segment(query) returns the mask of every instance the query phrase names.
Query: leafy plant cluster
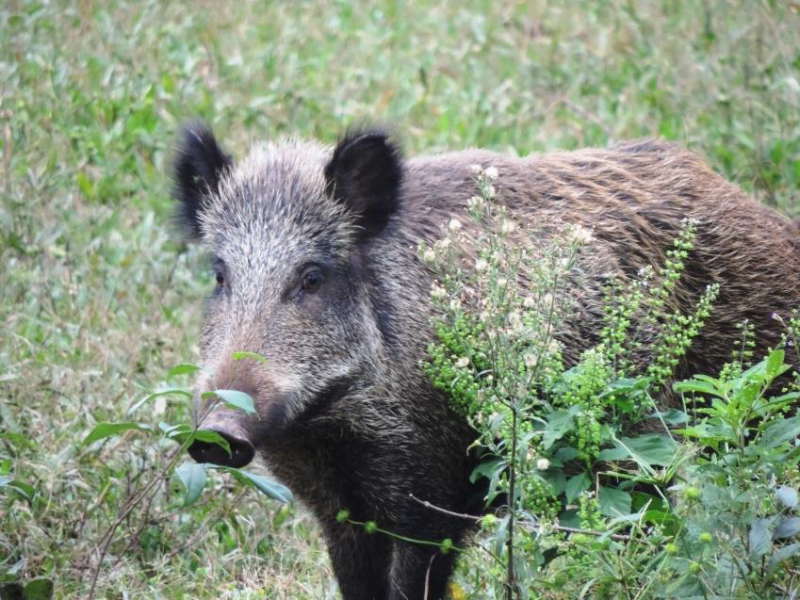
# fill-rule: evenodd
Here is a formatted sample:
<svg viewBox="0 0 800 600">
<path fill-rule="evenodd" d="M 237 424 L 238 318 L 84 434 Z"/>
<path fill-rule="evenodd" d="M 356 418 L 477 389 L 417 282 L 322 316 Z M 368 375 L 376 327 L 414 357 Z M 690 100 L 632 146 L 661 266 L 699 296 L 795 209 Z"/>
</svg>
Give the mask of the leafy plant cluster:
<svg viewBox="0 0 800 600">
<path fill-rule="evenodd" d="M 88 599 L 94 598 L 100 577 L 109 566 L 107 556 L 113 551 L 124 552 L 147 537 L 155 517 L 150 511 L 155 496 L 162 493 L 166 485 L 170 508 L 180 513 L 188 513 L 188 509 L 197 502 L 210 482 L 209 475 L 214 471 L 226 474 L 240 487 L 239 499 L 250 487 L 271 498 L 287 504 L 293 501 L 292 494 L 286 487 L 264 476 L 241 469 L 194 462 L 186 456 L 186 451 L 194 441 L 217 444 L 230 453 L 230 444 L 219 433 L 201 428 L 204 419 L 220 405 L 255 415 L 254 401 L 251 396 L 241 391 L 220 389 L 202 393 L 201 399 L 206 405 L 204 412 L 198 415 L 192 391 L 184 387 L 171 386 L 150 393 L 133 403 L 127 411 L 129 418 L 141 413 L 141 409 L 166 398 L 182 397 L 190 403 L 190 410 L 178 414 L 195 414 L 190 424 L 179 418 L 171 422 L 160 420 L 153 424 L 152 411 L 146 419 L 111 422 L 99 422 L 78 445 L 78 450 L 102 452 L 109 441 L 143 445 L 151 452 L 165 457 L 161 463 L 154 462 L 151 469 L 137 473 L 137 481 L 126 490 L 117 490 L 122 498 L 103 489 L 91 510 L 96 510 L 102 503 L 117 504 L 116 516 L 106 527 L 96 543 L 90 556 L 81 557 L 90 569 Z M 53 597 L 53 582 L 47 579 L 36 579 L 22 585 L 14 581 L 14 572 L 5 574 L 5 584 L 0 584 L 0 594 L 31 599 Z M 10 495 L 9 501 L 32 502 L 41 500 L 34 485 L 10 477 L 11 461 L 0 463 L 0 490 Z M 200 368 L 192 364 L 180 364 L 168 371 L 167 380 L 194 373 Z M 236 352 L 233 359 L 265 360 L 261 356 L 248 352 Z M 134 522 L 133 532 L 125 536 L 119 534 L 122 524 Z M 183 494 L 175 494 L 172 482 L 179 483 Z"/>
<path fill-rule="evenodd" d="M 796 516 L 800 419 L 789 412 L 798 399 L 797 377 L 785 352 L 796 352 L 797 314 L 789 316 L 783 345 L 756 363 L 753 325 L 742 323 L 740 347 L 733 348 L 731 361 L 717 377 L 699 375 L 690 381 L 672 382 L 674 371 L 711 312 L 719 287 L 710 285 L 689 314 L 676 310 L 673 296 L 696 238 L 696 224 L 686 221 L 660 268 L 642 272 L 636 280 L 612 282 L 606 291 L 604 324 L 598 343 L 584 351 L 569 368 L 556 335 L 570 314 L 570 288 L 578 281 L 575 267 L 592 246 L 592 232 L 580 226 L 564 226 L 539 248 L 514 237 L 517 226 L 496 197 L 497 170 L 489 166 L 474 167 L 479 194 L 469 201 L 470 228 L 453 219 L 438 242 L 421 248 L 421 256 L 439 274 L 430 294 L 440 313 L 424 367 L 433 384 L 449 394 L 453 408 L 472 423 L 483 459 L 472 478 L 488 478 L 487 515 L 481 519 L 480 546 L 492 557 L 488 568 L 471 559 L 463 569 L 464 586 L 485 591 L 476 597 L 518 599 L 559 597 L 634 598 L 785 598 L 797 593 L 800 517 Z M 654 399 L 672 393 L 681 408 L 660 409 Z"/>
</svg>

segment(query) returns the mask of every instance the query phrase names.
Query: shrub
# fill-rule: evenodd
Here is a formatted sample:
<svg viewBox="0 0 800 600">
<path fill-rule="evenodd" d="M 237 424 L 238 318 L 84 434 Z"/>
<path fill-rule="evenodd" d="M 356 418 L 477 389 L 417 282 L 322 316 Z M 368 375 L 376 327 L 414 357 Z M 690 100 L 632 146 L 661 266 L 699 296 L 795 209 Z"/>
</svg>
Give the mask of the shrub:
<svg viewBox="0 0 800 600">
<path fill-rule="evenodd" d="M 800 544 L 791 541 L 800 530 L 800 516 L 796 518 L 800 417 L 785 414 L 798 397 L 797 373 L 788 388 L 774 392 L 778 378 L 789 374 L 784 349 L 777 349 L 752 367 L 753 328 L 744 322 L 740 347 L 732 349 L 732 362 L 716 377 L 700 375 L 671 387 L 684 401 L 684 409 L 659 410 L 654 400 L 669 386 L 675 368 L 713 309 L 718 286 L 709 286 L 690 315 L 669 310 L 669 300 L 695 239 L 696 225 L 687 221 L 658 272 L 643 272 L 636 282 L 613 282 L 608 289 L 600 343 L 585 350 L 576 365 L 566 369 L 555 333 L 568 311 L 567 283 L 580 253 L 591 240 L 591 232 L 579 226 L 563 228 L 539 249 L 510 241 L 516 226 L 495 196 L 496 169 L 475 167 L 478 194 L 470 200 L 468 217 L 478 222 L 483 233 L 471 241 L 455 218 L 432 247 L 421 247 L 422 256 L 439 274 L 431 295 L 440 312 L 425 368 L 434 385 L 451 395 L 453 409 L 470 421 L 477 433 L 475 444 L 483 458 L 472 479 L 488 478 L 487 517 L 482 518 L 479 547 L 491 558 L 491 568 L 478 567 L 473 553 L 462 574 L 488 597 L 753 598 L 790 597 Z M 796 316 L 788 323 L 784 346 L 790 350 L 799 325 Z M 633 359 L 644 351 L 651 359 L 645 366 Z"/>
</svg>

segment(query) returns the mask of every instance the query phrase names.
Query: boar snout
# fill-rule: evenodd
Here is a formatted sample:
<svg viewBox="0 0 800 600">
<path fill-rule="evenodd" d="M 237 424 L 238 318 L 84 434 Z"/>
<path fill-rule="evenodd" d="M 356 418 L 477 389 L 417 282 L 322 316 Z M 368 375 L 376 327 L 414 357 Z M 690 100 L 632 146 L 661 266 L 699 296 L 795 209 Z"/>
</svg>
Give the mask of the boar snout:
<svg viewBox="0 0 800 600">
<path fill-rule="evenodd" d="M 230 454 L 224 448 L 218 444 L 199 440 L 195 440 L 188 449 L 190 455 L 197 463 L 209 463 L 237 468 L 244 467 L 253 460 L 255 453 L 255 448 L 242 421 L 241 411 L 235 411 L 222 407 L 218 407 L 202 419 L 200 430 L 216 432 L 224 438 L 230 445 Z"/>
</svg>

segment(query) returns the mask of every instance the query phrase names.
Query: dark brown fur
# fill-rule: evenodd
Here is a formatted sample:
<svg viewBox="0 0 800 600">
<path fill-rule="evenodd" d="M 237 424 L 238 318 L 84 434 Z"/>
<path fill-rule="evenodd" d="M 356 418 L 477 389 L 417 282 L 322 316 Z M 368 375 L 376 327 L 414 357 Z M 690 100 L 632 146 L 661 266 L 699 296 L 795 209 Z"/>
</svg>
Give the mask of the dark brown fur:
<svg viewBox="0 0 800 600">
<path fill-rule="evenodd" d="M 345 139 L 336 151 L 313 144 L 274 145 L 257 150 L 240 165 L 200 163 L 198 171 L 223 182 L 182 212 L 199 217 L 189 227 L 201 233 L 210 250 L 228 261 L 226 286 L 210 307 L 203 343 L 204 373 L 198 391 L 226 387 L 246 390 L 255 398 L 260 418 L 246 421 L 238 413 L 213 414 L 209 425 L 246 451 L 258 450 L 273 470 L 320 519 L 345 600 L 421 599 L 429 566 L 429 599 L 442 598 L 454 557 L 335 522 L 337 512 L 346 508 L 357 521 L 371 520 L 393 532 L 422 540 L 463 542 L 467 523 L 421 507 L 409 494 L 455 512 L 469 512 L 480 507 L 480 491 L 468 482 L 474 463 L 465 452 L 475 433 L 448 409 L 446 398 L 431 387 L 419 366 L 431 337 L 430 272 L 418 257 L 418 244 L 440 239 L 442 227 L 455 215 L 466 223 L 466 203 L 477 191 L 470 165 L 498 168 L 497 195 L 528 241 L 550 225 L 581 224 L 592 231 L 595 238 L 582 256 L 580 287 L 573 290 L 576 309 L 558 334 L 570 362 L 597 340 L 602 324 L 603 288 L 612 277 L 633 278 L 644 267 L 660 268 L 686 217 L 697 220 L 697 241 L 677 290 L 674 308 L 691 311 L 707 284 L 720 283 L 721 292 L 710 320 L 678 369 L 678 377 L 698 372 L 715 373 L 728 358 L 737 336 L 736 324 L 746 319 L 755 325 L 759 353 L 777 342 L 782 328 L 771 314 L 785 315 L 800 302 L 800 251 L 796 224 L 754 201 L 712 172 L 697 156 L 668 144 L 642 141 L 608 148 L 518 158 L 477 150 L 400 161 L 395 147 L 381 134 L 360 133 Z M 300 266 L 311 260 L 327 265 L 322 290 L 298 301 L 290 294 Z M 234 350 L 248 350 L 267 355 L 267 365 L 229 359 Z M 192 451 L 198 460 L 230 460 L 198 445 Z M 214 147 L 211 158 L 224 154 L 202 134 L 203 147 Z"/>
<path fill-rule="evenodd" d="M 675 308 L 691 312 L 704 288 L 714 282 L 722 287 L 713 315 L 679 369 L 677 376 L 715 372 L 728 358 L 738 335 L 736 324 L 748 319 L 758 332 L 758 352 L 763 352 L 778 341 L 783 327 L 772 315 L 784 316 L 800 302 L 800 238 L 795 222 L 758 203 L 711 170 L 698 156 L 669 143 L 644 141 L 619 144 L 607 150 L 594 149 L 552 153 L 518 159 L 474 151 L 408 161 L 412 173 L 404 195 L 409 210 L 417 209 L 419 216 L 408 215 L 409 222 L 417 222 L 415 234 L 431 242 L 438 237 L 439 228 L 454 214 L 464 214 L 465 198 L 476 188 L 472 176 L 464 171 L 467 164 L 495 165 L 499 170 L 498 196 L 513 218 L 535 230 L 545 223 L 580 224 L 591 230 L 596 240 L 591 246 L 603 256 L 597 272 L 597 287 L 582 302 L 583 315 L 572 320 L 574 331 L 564 332 L 568 357 L 571 362 L 597 336 L 605 273 L 626 279 L 635 278 L 643 267 L 661 268 L 667 259 L 665 255 L 687 218 L 698 221 L 697 240 L 676 290 Z M 436 212 L 430 213 L 428 190 L 447 189 L 450 193 L 437 196 Z"/>
</svg>

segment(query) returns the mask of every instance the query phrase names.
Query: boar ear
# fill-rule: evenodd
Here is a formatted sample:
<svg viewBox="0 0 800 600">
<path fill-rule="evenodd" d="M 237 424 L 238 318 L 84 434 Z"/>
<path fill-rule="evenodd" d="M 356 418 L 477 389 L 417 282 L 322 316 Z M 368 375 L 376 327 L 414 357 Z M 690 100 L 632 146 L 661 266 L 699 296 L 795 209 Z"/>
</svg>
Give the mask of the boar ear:
<svg viewBox="0 0 800 600">
<path fill-rule="evenodd" d="M 174 164 L 174 182 L 173 196 L 178 202 L 178 220 L 192 238 L 200 238 L 200 227 L 199 216 L 203 209 L 203 205 L 209 195 L 217 191 L 220 178 L 233 163 L 232 158 L 220 148 L 211 130 L 202 123 L 193 123 L 182 127 L 178 150 Z"/>
<path fill-rule="evenodd" d="M 330 162 L 324 171 L 329 194 L 344 204 L 355 215 L 357 224 L 361 229 L 360 239 L 372 237 L 381 231 L 398 205 L 399 189 L 402 176 L 402 165 L 400 151 L 385 132 L 369 130 L 349 131 L 337 145 Z"/>
</svg>

